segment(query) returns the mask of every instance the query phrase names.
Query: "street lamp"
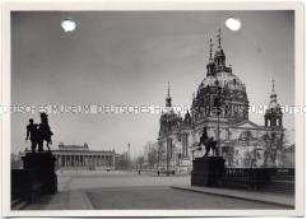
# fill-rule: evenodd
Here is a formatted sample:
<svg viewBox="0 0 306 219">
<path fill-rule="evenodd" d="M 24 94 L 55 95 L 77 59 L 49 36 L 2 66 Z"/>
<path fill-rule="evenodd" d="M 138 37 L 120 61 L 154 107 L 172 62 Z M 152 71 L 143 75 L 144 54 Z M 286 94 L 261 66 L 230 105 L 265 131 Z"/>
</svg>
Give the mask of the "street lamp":
<svg viewBox="0 0 306 219">
<path fill-rule="evenodd" d="M 169 137 L 170 127 L 170 121 L 168 119 L 168 115 L 166 120 L 167 124 L 166 122 L 167 126 L 167 131 L 166 135 L 167 137 L 166 142 L 167 140 L 166 145 L 167 143 L 166 148 L 166 175 L 169 176 L 169 147 L 170 141 Z"/>
<path fill-rule="evenodd" d="M 217 116 L 217 147 L 216 154 L 218 157 L 220 150 L 220 115 L 222 111 L 222 97 L 223 91 L 221 87 L 219 86 L 218 85 L 217 95 L 215 99 L 214 100 L 214 106 L 216 110 Z"/>
<path fill-rule="evenodd" d="M 166 161 L 166 175 L 169 176 L 169 139 L 167 136 L 167 146 Z"/>
</svg>

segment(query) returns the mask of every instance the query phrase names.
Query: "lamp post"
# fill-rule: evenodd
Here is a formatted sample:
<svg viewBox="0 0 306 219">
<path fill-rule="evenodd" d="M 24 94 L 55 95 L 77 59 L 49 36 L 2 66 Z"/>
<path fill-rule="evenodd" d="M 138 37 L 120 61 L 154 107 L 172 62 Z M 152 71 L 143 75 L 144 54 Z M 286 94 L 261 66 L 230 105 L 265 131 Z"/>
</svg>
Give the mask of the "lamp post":
<svg viewBox="0 0 306 219">
<path fill-rule="evenodd" d="M 215 99 L 214 100 L 214 107 L 216 108 L 217 118 L 217 146 L 216 155 L 218 156 L 220 152 L 220 115 L 222 111 L 221 109 L 222 103 L 222 94 L 223 94 L 222 90 L 220 86 L 218 86 L 217 95 Z"/>
<path fill-rule="evenodd" d="M 170 142 L 168 136 L 167 138 L 167 146 L 166 161 L 166 175 L 169 176 L 169 148 Z"/>
<path fill-rule="evenodd" d="M 171 146 L 170 143 L 171 143 L 170 141 L 169 134 L 171 130 L 171 121 L 168 120 L 168 116 L 167 119 L 167 132 L 166 134 L 167 138 L 166 142 L 167 140 L 166 151 L 167 149 L 166 154 L 166 175 L 169 176 L 169 147 Z M 171 153 L 171 150 L 170 151 Z"/>
<path fill-rule="evenodd" d="M 159 168 L 160 156 L 160 146 L 158 142 L 157 158 L 157 169 L 159 172 Z"/>
</svg>

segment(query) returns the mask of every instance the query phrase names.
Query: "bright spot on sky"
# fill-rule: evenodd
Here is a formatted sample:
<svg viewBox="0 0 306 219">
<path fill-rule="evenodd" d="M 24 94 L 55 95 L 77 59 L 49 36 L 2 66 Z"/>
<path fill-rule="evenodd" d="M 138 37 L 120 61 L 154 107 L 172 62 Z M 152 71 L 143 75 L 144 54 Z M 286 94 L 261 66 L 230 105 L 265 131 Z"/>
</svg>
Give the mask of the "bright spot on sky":
<svg viewBox="0 0 306 219">
<path fill-rule="evenodd" d="M 61 26 L 65 32 L 71 32 L 75 30 L 76 28 L 76 22 L 73 20 L 69 18 L 67 19 L 62 20 L 61 25 Z"/>
<path fill-rule="evenodd" d="M 232 18 L 228 18 L 225 23 L 227 27 L 228 28 L 233 31 L 238 31 L 241 27 L 241 21 L 238 19 Z"/>
</svg>

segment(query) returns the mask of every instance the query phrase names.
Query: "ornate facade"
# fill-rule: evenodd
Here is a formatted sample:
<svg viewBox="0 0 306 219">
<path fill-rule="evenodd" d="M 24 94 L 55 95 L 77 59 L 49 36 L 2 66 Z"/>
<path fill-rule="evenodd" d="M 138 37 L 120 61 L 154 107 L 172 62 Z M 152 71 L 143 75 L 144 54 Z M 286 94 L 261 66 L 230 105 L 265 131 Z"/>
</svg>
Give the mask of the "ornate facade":
<svg viewBox="0 0 306 219">
<path fill-rule="evenodd" d="M 107 169 L 107 168 L 111 169 L 115 169 L 115 151 L 104 151 L 90 150 L 87 144 L 85 142 L 84 146 L 68 145 L 60 144 L 58 150 L 52 150 L 53 155 L 57 158 L 56 165 L 58 169 L 83 169 L 88 170 Z"/>
<path fill-rule="evenodd" d="M 282 112 L 280 106 L 277 102 L 277 96 L 274 89 L 274 80 L 269 107 L 264 115 L 265 126 L 260 126 L 249 120 L 249 103 L 245 84 L 234 74 L 231 66 L 227 66 L 226 61 L 226 57 L 221 44 L 221 32 L 219 29 L 218 38 L 218 46 L 213 56 L 213 44 L 210 38 L 210 54 L 208 62 L 206 66 L 206 75 L 198 87 L 197 92 L 193 97 L 190 110 L 182 117 L 173 110 L 169 86 L 166 101 L 166 111 L 161 114 L 160 121 L 160 127 L 158 140 L 161 160 L 160 169 L 190 169 L 194 158 L 204 155 L 205 150 L 203 145 L 199 146 L 199 140 L 205 126 L 208 132 L 208 136 L 217 140 L 219 153 L 225 158 L 227 167 L 278 167 L 282 166 L 282 158 L 284 129 L 282 122 Z"/>
</svg>

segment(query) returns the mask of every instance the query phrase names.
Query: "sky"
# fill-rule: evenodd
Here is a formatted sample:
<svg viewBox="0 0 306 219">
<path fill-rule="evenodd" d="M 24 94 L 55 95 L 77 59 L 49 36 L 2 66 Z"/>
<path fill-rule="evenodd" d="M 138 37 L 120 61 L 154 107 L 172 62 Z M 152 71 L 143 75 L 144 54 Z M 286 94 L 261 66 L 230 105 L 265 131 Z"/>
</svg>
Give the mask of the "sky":
<svg viewBox="0 0 306 219">
<path fill-rule="evenodd" d="M 170 82 L 173 105 L 190 105 L 193 93 L 206 75 L 206 65 L 209 54 L 209 38 L 212 37 L 215 44 L 218 27 L 222 29 L 222 46 L 226 55 L 227 63 L 232 65 L 233 71 L 245 84 L 250 105 L 262 106 L 268 104 L 272 78 L 274 77 L 276 93 L 280 104 L 290 106 L 294 104 L 294 13 L 290 11 L 137 11 L 56 12 L 37 11 L 35 12 L 13 12 L 11 16 L 11 43 L 12 53 L 11 82 L 12 104 L 20 106 L 39 106 L 43 104 L 50 106 L 83 106 L 89 104 L 103 106 L 115 105 L 138 106 L 144 105 L 164 106 L 168 80 Z M 49 123 L 54 133 L 53 140 L 53 149 L 57 148 L 58 143 L 83 145 L 86 141 L 91 149 L 102 150 L 114 149 L 119 153 L 125 152 L 130 141 L 132 157 L 140 154 L 147 142 L 157 140 L 160 113 L 121 114 L 101 113 L 49 113 Z M 12 151 L 15 152 L 29 145 L 25 140 L 25 128 L 30 117 L 39 122 L 38 109 L 30 112 L 15 112 L 12 116 Z M 225 20 L 230 17 L 239 18 L 242 23 L 241 30 L 234 32 L 225 27 Z M 66 18 L 71 18 L 79 24 L 74 32 L 64 32 L 60 22 Z M 284 124 L 289 134 L 293 131 L 294 123 L 292 115 L 284 114 Z M 250 120 L 260 125 L 264 124 L 263 113 L 250 113 Z"/>
</svg>

